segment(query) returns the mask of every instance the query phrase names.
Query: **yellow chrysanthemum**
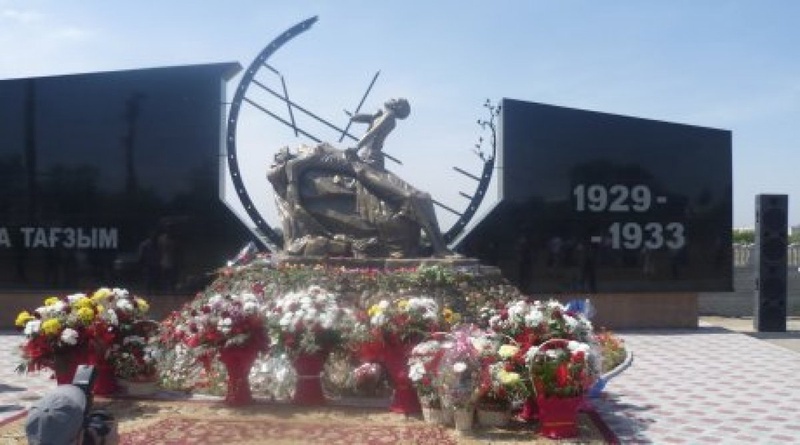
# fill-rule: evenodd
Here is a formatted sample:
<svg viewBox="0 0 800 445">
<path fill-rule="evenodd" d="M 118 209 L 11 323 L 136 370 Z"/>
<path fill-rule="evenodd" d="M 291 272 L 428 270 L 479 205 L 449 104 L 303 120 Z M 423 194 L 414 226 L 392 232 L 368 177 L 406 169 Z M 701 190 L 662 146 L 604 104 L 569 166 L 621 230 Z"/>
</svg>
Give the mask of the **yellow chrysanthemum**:
<svg viewBox="0 0 800 445">
<path fill-rule="evenodd" d="M 141 313 L 147 313 L 149 310 L 149 305 L 147 301 L 142 298 L 137 297 L 135 300 L 138 308 Z"/>
<path fill-rule="evenodd" d="M 94 308 L 95 304 L 91 299 L 86 297 L 82 297 L 73 303 L 74 307 L 77 309 L 87 308 L 92 309 Z"/>
<path fill-rule="evenodd" d="M 497 375 L 500 382 L 504 385 L 512 385 L 516 384 L 520 382 L 520 375 L 515 372 L 509 372 L 504 370 L 500 370 Z"/>
<path fill-rule="evenodd" d="M 61 328 L 61 322 L 57 319 L 49 319 L 42 322 L 40 330 L 46 335 L 51 336 L 56 336 L 60 334 Z"/>
<path fill-rule="evenodd" d="M 82 307 L 77 310 L 77 315 L 80 320 L 84 325 L 88 325 L 93 321 L 95 317 L 95 313 L 93 308 L 88 307 Z"/>
<path fill-rule="evenodd" d="M 402 300 L 398 300 L 396 304 L 401 311 L 406 311 L 409 305 L 409 301 L 406 299 L 400 299 Z"/>
<path fill-rule="evenodd" d="M 451 324 L 457 323 L 460 319 L 460 315 L 449 308 L 444 308 L 442 312 L 442 314 L 443 318 L 446 323 Z"/>
<path fill-rule="evenodd" d="M 23 312 L 19 313 L 15 321 L 15 326 L 19 327 L 23 327 L 30 321 L 36 318 L 27 311 L 21 311 Z"/>
<path fill-rule="evenodd" d="M 498 354 L 503 358 L 508 358 L 512 357 L 518 353 L 520 347 L 513 345 L 506 344 L 499 347 Z"/>
<path fill-rule="evenodd" d="M 92 300 L 97 301 L 102 300 L 106 298 L 112 294 L 111 290 L 107 288 L 101 288 L 94 292 L 91 298 Z"/>
<path fill-rule="evenodd" d="M 47 297 L 44 302 L 45 306 L 51 306 L 55 304 L 60 301 L 60 298 L 56 297 L 52 296 L 54 297 Z"/>
<path fill-rule="evenodd" d="M 379 306 L 377 305 L 373 305 L 368 309 L 368 313 L 369 317 L 372 317 L 382 312 Z"/>
</svg>

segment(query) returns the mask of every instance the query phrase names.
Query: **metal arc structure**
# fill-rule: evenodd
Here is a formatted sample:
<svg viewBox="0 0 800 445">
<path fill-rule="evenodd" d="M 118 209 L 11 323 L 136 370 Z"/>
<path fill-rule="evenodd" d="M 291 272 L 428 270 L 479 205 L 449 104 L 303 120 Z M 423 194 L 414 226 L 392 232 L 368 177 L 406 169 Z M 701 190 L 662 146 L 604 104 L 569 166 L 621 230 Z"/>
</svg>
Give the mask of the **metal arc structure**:
<svg viewBox="0 0 800 445">
<path fill-rule="evenodd" d="M 298 35 L 308 30 L 319 19 L 315 16 L 295 25 L 287 30 L 265 47 L 249 66 L 243 75 L 232 101 L 227 124 L 227 157 L 230 174 L 237 194 L 245 210 L 262 234 L 273 244 L 277 246 L 282 246 L 282 238 L 266 221 L 257 210 L 245 187 L 238 164 L 236 145 L 236 139 L 238 116 L 248 88 L 260 68 L 265 65 L 270 56 L 286 43 Z"/>
<path fill-rule="evenodd" d="M 478 182 L 475 192 L 471 195 L 469 204 L 464 212 L 460 214 L 455 223 L 443 235 L 445 242 L 449 244 L 453 242 L 463 231 L 467 225 L 475 215 L 483 199 L 490 184 L 494 168 L 495 151 L 496 147 L 492 146 L 492 154 L 484 163 L 482 172 L 480 178 L 475 178 Z"/>
<path fill-rule="evenodd" d="M 266 61 L 285 44 L 311 27 L 319 18 L 314 16 L 293 26 L 276 38 L 263 49 L 244 72 L 231 103 L 227 123 L 227 133 L 226 142 L 228 167 L 235 190 L 245 210 L 259 231 L 266 239 L 269 248 L 282 247 L 283 241 L 281 234 L 274 230 L 258 211 L 246 189 L 238 163 L 237 148 L 237 132 L 240 110 L 244 103 L 250 103 L 269 116 L 294 129 L 295 133 L 300 133 L 318 142 L 317 138 L 296 126 L 292 112 L 293 108 L 305 113 L 318 121 L 331 127 L 328 122 L 289 100 L 284 87 L 284 100 L 289 108 L 290 121 L 286 121 L 272 112 L 248 100 L 247 91 L 252 83 L 264 88 L 254 76 L 263 68 L 277 73 Z M 458 237 L 475 214 L 483 199 L 490 183 L 494 167 L 495 147 L 492 147 L 493 153 L 484 161 L 481 176 L 469 174 L 458 168 L 453 168 L 478 182 L 476 189 L 472 195 L 461 194 L 470 200 L 465 212 L 460 213 L 435 201 L 435 203 L 446 210 L 458 215 L 458 220 L 443 235 L 445 241 L 449 244 Z M 336 129 L 342 132 L 342 137 L 352 137 L 346 130 Z M 276 92 L 268 91 L 272 94 L 280 97 Z M 263 243 L 264 239 L 257 240 Z"/>
</svg>

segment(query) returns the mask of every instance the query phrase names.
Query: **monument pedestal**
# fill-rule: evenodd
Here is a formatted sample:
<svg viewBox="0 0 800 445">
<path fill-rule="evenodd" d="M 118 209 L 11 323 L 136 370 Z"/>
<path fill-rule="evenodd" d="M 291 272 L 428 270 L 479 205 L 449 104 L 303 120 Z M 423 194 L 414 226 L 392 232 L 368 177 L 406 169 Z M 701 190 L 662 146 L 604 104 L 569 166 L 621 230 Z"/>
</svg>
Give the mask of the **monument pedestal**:
<svg viewBox="0 0 800 445">
<path fill-rule="evenodd" d="M 588 296 L 597 311 L 591 322 L 596 328 L 605 327 L 612 330 L 627 329 L 674 329 L 679 328 L 694 329 L 698 328 L 698 298 L 697 293 L 623 293 L 619 294 L 597 294 Z"/>
<path fill-rule="evenodd" d="M 362 258 L 340 257 L 314 257 L 302 256 L 279 255 L 272 257 L 277 264 L 311 266 L 322 265 L 333 268 L 342 267 L 349 269 L 371 269 L 385 271 L 392 271 L 414 269 L 421 267 L 441 266 L 450 269 L 485 275 L 500 276 L 500 269 L 494 266 L 482 265 L 478 259 L 461 257 L 443 258 L 428 257 L 424 258 Z"/>
</svg>

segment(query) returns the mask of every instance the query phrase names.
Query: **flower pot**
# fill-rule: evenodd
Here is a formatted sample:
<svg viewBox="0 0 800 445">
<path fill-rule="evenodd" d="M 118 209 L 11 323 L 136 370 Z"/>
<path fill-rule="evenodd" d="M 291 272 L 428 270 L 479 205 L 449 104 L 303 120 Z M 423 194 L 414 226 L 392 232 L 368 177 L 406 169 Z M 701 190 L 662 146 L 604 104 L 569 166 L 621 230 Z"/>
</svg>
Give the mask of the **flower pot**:
<svg viewBox="0 0 800 445">
<path fill-rule="evenodd" d="M 510 422 L 511 416 L 511 412 L 510 408 L 492 407 L 484 407 L 478 406 L 476 408 L 477 420 L 480 425 L 488 427 L 504 427 Z"/>
<path fill-rule="evenodd" d="M 320 352 L 308 354 L 301 354 L 295 359 L 293 364 L 297 374 L 297 381 L 293 400 L 295 404 L 302 405 L 322 405 L 327 402 L 322 389 L 321 376 L 326 359 L 328 355 L 327 351 L 320 351 Z"/>
<path fill-rule="evenodd" d="M 258 349 L 250 347 L 231 347 L 220 350 L 219 358 L 227 370 L 227 390 L 225 398 L 225 403 L 232 406 L 239 406 L 249 404 L 253 402 L 249 381 L 249 373 L 258 355 Z"/>
<path fill-rule="evenodd" d="M 474 407 L 468 407 L 464 408 L 459 408 L 455 409 L 453 414 L 455 426 L 455 428 L 458 432 L 462 434 L 471 431 L 473 426 L 474 420 Z"/>
<path fill-rule="evenodd" d="M 159 384 L 157 380 L 145 381 L 137 381 L 118 378 L 117 381 L 119 392 L 124 395 L 138 397 L 154 395 L 159 389 Z"/>
<path fill-rule="evenodd" d="M 375 341 L 361 343 L 358 348 L 357 354 L 360 361 L 365 363 L 370 362 L 379 362 L 383 361 L 384 355 L 384 346 L 383 342 Z"/>
<path fill-rule="evenodd" d="M 442 406 L 441 401 L 438 397 L 418 391 L 417 396 L 420 402 L 423 418 L 427 422 L 439 424 L 442 423 Z"/>
<path fill-rule="evenodd" d="M 445 426 L 453 426 L 455 419 L 454 420 L 455 410 L 451 407 L 442 407 L 441 414 L 440 423 Z"/>
<path fill-rule="evenodd" d="M 415 344 L 405 343 L 391 343 L 387 342 L 384 357 L 384 363 L 394 390 L 392 399 L 389 410 L 393 412 L 405 414 L 413 414 L 421 412 L 421 408 L 417 394 L 408 375 L 408 361 L 409 355 Z"/>
<path fill-rule="evenodd" d="M 68 351 L 56 353 L 53 359 L 53 369 L 56 381 L 58 385 L 65 384 L 71 384 L 74 378 L 78 365 L 89 363 L 88 356 L 88 352 L 83 348 L 77 347 Z"/>
<path fill-rule="evenodd" d="M 577 419 L 578 409 L 583 401 L 583 396 L 562 398 L 556 397 L 547 397 L 539 396 L 537 400 L 539 419 L 539 434 L 552 439 L 560 439 L 573 438 L 578 436 L 578 432 Z"/>
<path fill-rule="evenodd" d="M 58 359 L 56 359 L 56 363 L 54 367 L 54 372 L 56 381 L 58 385 L 67 384 L 71 384 L 74 378 L 78 364 L 77 362 L 74 362 L 67 359 L 60 359 L 64 361 L 62 363 L 58 363 Z"/>
<path fill-rule="evenodd" d="M 421 408 L 424 420 L 429 423 L 441 424 L 443 421 L 442 417 L 443 415 L 443 410 L 439 407 L 435 407 L 427 405 L 422 405 Z"/>
<path fill-rule="evenodd" d="M 93 395 L 110 395 L 116 393 L 118 389 L 117 380 L 115 376 L 113 367 L 106 360 L 97 360 L 94 364 L 97 373 L 93 389 Z"/>
<path fill-rule="evenodd" d="M 538 418 L 538 412 L 537 401 L 535 396 L 530 396 L 523 401 L 522 408 L 518 416 L 520 420 L 530 423 L 536 421 Z"/>
</svg>

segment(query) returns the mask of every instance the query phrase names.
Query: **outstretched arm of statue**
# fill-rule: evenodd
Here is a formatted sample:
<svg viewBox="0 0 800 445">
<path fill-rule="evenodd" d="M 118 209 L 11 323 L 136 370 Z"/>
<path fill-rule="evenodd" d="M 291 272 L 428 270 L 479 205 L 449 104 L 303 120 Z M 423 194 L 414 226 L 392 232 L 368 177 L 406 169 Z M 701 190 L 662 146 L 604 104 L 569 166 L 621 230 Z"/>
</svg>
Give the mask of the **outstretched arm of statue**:
<svg viewBox="0 0 800 445">
<path fill-rule="evenodd" d="M 359 150 L 368 146 L 372 146 L 372 149 L 377 151 L 381 149 L 387 136 L 396 126 L 396 121 L 394 115 L 391 113 L 381 113 L 372 123 L 367 131 L 358 142 L 356 148 Z"/>
<path fill-rule="evenodd" d="M 368 124 L 372 123 L 376 116 L 376 115 L 360 113 L 361 114 L 356 114 L 351 116 L 350 119 L 352 122 L 363 123 L 368 123 Z"/>
</svg>

